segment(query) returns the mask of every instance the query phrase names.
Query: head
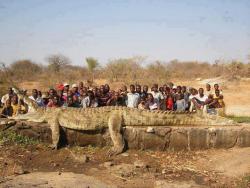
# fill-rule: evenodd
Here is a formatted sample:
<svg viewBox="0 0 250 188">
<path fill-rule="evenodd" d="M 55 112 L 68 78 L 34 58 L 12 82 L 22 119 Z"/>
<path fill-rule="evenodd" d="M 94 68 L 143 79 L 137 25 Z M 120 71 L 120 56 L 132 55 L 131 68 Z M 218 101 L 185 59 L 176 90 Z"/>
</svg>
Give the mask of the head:
<svg viewBox="0 0 250 188">
<path fill-rule="evenodd" d="M 206 86 L 206 90 L 209 91 L 211 90 L 211 85 L 207 83 Z"/>
<path fill-rule="evenodd" d="M 67 93 L 69 89 L 69 84 L 65 83 L 64 86 L 64 92 L 66 92 Z"/>
<path fill-rule="evenodd" d="M 130 87 L 130 91 L 131 93 L 135 93 L 135 85 L 131 84 Z"/>
<path fill-rule="evenodd" d="M 185 93 L 187 90 L 186 86 L 182 86 L 182 93 Z"/>
<path fill-rule="evenodd" d="M 182 91 L 182 87 L 181 86 L 177 86 L 177 90 L 176 88 L 177 93 L 179 93 L 179 95 Z"/>
<path fill-rule="evenodd" d="M 38 93 L 37 89 L 33 89 L 32 91 L 32 95 L 34 99 L 38 98 Z"/>
<path fill-rule="evenodd" d="M 219 90 L 215 90 L 215 94 L 217 98 L 218 97 L 220 96 L 220 91 Z"/>
<path fill-rule="evenodd" d="M 17 95 L 13 95 L 11 99 L 11 103 L 15 105 L 18 104 L 18 96 Z"/>
<path fill-rule="evenodd" d="M 149 86 L 145 85 L 143 87 L 143 92 L 148 93 L 148 87 Z"/>
<path fill-rule="evenodd" d="M 8 93 L 9 95 L 13 95 L 14 92 L 12 88 L 10 88 L 12 87 L 8 88 Z"/>
<path fill-rule="evenodd" d="M 219 90 L 219 85 L 218 84 L 214 84 L 214 90 Z"/>
<path fill-rule="evenodd" d="M 204 89 L 203 88 L 199 88 L 198 92 L 201 97 L 204 96 Z"/>
<path fill-rule="evenodd" d="M 77 84 L 73 84 L 72 87 L 72 91 L 73 93 L 77 93 L 78 91 L 78 85 Z"/>
<path fill-rule="evenodd" d="M 150 92 L 148 95 L 148 100 L 149 102 L 153 102 L 154 100 L 154 98 L 152 94 Z"/>
<path fill-rule="evenodd" d="M 139 85 L 136 85 L 136 91 L 137 93 L 141 93 L 141 85 L 137 84 Z"/>
<path fill-rule="evenodd" d="M 110 91 L 110 86 L 107 84 L 105 84 L 104 87 L 104 92 L 107 93 Z"/>
</svg>

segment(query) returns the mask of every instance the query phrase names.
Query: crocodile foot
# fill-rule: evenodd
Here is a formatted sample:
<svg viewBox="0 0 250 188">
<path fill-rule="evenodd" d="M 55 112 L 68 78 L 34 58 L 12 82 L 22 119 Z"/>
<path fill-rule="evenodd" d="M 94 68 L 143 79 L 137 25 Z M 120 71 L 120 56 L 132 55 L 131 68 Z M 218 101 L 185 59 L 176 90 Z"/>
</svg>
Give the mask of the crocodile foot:
<svg viewBox="0 0 250 188">
<path fill-rule="evenodd" d="M 113 147 L 108 151 L 108 155 L 109 157 L 120 154 L 123 152 L 123 147 Z"/>
<path fill-rule="evenodd" d="M 58 148 L 58 146 L 53 144 L 52 144 L 48 147 L 52 149 L 50 150 L 57 150 Z"/>
</svg>

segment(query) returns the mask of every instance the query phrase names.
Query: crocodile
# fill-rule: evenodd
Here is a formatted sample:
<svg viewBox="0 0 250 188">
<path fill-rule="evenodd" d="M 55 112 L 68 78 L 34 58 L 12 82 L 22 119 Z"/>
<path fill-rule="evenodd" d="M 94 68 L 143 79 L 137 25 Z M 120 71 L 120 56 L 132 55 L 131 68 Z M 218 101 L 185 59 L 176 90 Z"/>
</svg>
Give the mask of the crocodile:
<svg viewBox="0 0 250 188">
<path fill-rule="evenodd" d="M 21 93 L 18 89 L 14 89 L 15 93 L 26 102 L 31 110 L 26 114 L 21 114 L 14 117 L 10 117 L 11 119 L 20 120 L 24 120 L 36 122 L 47 122 L 50 126 L 52 133 L 52 146 L 55 150 L 58 148 L 60 133 L 60 127 L 76 130 L 100 130 L 108 128 L 113 144 L 113 146 L 109 152 L 110 156 L 122 153 L 125 149 L 125 144 L 122 132 L 122 127 L 127 126 L 144 126 L 148 127 L 157 126 L 188 126 L 211 125 L 233 125 L 237 124 L 233 121 L 223 117 L 212 115 L 206 115 L 196 112 L 161 111 L 159 110 L 152 111 L 148 110 L 141 110 L 136 108 L 132 108 L 116 106 L 110 106 L 94 108 L 73 108 L 67 107 L 53 108 L 40 107 L 32 100 L 25 95 Z"/>
</svg>

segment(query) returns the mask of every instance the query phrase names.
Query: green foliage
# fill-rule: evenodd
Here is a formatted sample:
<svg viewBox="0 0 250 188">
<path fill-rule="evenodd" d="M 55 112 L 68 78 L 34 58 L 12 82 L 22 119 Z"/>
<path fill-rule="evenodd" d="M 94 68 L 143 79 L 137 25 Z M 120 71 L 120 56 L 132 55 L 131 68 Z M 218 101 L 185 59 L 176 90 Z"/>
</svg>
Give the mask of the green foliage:
<svg viewBox="0 0 250 188">
<path fill-rule="evenodd" d="M 250 117 L 248 116 L 227 116 L 227 118 L 231 119 L 239 123 L 250 123 Z"/>
<path fill-rule="evenodd" d="M 3 131 L 5 132 L 0 132 L 0 144 L 3 144 L 7 142 L 14 143 L 22 145 L 30 145 L 37 144 L 38 142 L 38 140 L 34 140 L 34 139 L 24 136 L 18 134 L 12 131 Z"/>
<path fill-rule="evenodd" d="M 98 61 L 92 57 L 88 57 L 85 59 L 88 67 L 88 69 L 92 74 L 93 72 L 98 65 L 99 65 Z"/>
</svg>

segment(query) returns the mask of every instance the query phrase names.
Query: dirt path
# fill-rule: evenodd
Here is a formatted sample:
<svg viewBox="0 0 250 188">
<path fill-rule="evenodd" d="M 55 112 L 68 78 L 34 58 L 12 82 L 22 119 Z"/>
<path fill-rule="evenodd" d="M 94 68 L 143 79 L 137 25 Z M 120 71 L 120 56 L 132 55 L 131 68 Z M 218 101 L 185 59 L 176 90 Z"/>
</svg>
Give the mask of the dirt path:
<svg viewBox="0 0 250 188">
<path fill-rule="evenodd" d="M 250 148 L 233 148 L 235 149 L 221 150 L 213 150 L 209 151 L 209 154 L 204 158 L 199 160 L 197 164 L 199 164 L 203 166 L 207 166 L 204 168 L 210 168 L 208 169 L 217 171 L 222 174 L 229 177 L 241 177 L 245 175 L 245 174 L 249 174 L 250 170 Z"/>
</svg>

